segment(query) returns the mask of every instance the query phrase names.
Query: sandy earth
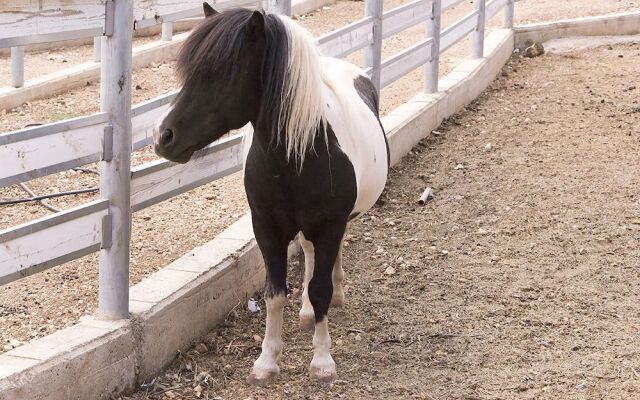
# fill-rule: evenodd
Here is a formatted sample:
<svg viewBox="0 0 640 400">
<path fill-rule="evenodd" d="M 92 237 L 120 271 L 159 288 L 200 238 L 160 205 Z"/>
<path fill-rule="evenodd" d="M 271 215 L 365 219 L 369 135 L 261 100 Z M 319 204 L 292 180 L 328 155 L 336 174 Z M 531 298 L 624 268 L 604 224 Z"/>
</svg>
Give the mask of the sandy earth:
<svg viewBox="0 0 640 400">
<path fill-rule="evenodd" d="M 631 399 L 640 397 L 640 311 L 640 271 L 640 197 L 636 189 L 640 176 L 640 108 L 637 84 L 640 43 L 602 47 L 582 53 L 547 55 L 533 59 L 513 58 L 490 88 L 463 112 L 450 119 L 393 169 L 381 203 L 351 226 L 345 249 L 346 308 L 330 310 L 330 325 L 339 378 L 333 385 L 312 384 L 307 376 L 311 353 L 311 335 L 298 331 L 300 268 L 292 264 L 289 281 L 293 289 L 285 314 L 285 350 L 280 364 L 282 372 L 279 382 L 266 389 L 250 387 L 243 382 L 259 350 L 265 315 L 250 313 L 242 306 L 231 312 L 226 323 L 206 336 L 195 348 L 179 356 L 172 368 L 147 392 L 139 392 L 127 399 L 420 399 Z M 415 201 L 427 185 L 435 189 L 435 199 L 421 207 Z"/>
<path fill-rule="evenodd" d="M 200 188 L 136 214 L 133 223 L 131 281 L 133 285 L 195 246 L 208 241 L 247 210 L 240 178 L 236 175 Z M 27 340 L 43 336 L 63 327 L 75 323 L 81 315 L 93 312 L 97 298 L 97 256 L 92 255 L 2 287 L 0 294 L 0 352 Z M 98 111 L 99 100 L 98 85 L 92 85 L 47 99 L 35 101 L 8 112 L 0 110 L 0 131 L 7 131 L 20 128 L 26 123 L 58 120 Z M 169 62 L 134 72 L 133 85 L 141 87 L 133 90 L 134 102 L 139 102 L 164 93 L 178 85 L 173 76 L 173 63 Z M 363 6 L 361 2 L 340 2 L 328 8 L 299 19 L 317 36 L 361 17 Z M 39 194 L 61 190 L 93 187 L 97 186 L 97 177 L 90 174 L 70 171 L 29 182 L 30 187 Z M 422 85 L 420 71 L 416 71 L 383 90 L 382 109 L 386 113 L 411 97 Z M 558 10 L 551 19 L 582 15 L 583 11 L 595 14 L 633 9 L 638 1 L 595 1 L 589 10 L 578 7 L 579 1 L 570 0 L 554 5 Z M 20 206 L 0 207 L 0 230 L 50 214 L 47 210 L 35 203 Z M 398 35 L 386 41 L 384 51 L 387 56 L 423 37 L 422 27 L 417 27 L 402 35 Z M 548 17 L 551 4 L 534 5 L 545 2 L 522 1 L 517 4 L 519 17 L 537 20 Z M 457 61 L 468 53 L 468 43 L 463 43 L 449 51 L 442 57 L 441 74 L 448 72 Z M 89 195 L 67 197 L 50 202 L 63 209 L 84 203 L 93 197 Z M 5 199 L 25 196 L 18 187 L 0 188 L 0 198 Z M 465 13 L 472 5 L 466 4 L 445 17 L 445 25 Z M 155 157 L 147 150 L 134 154 L 134 164 L 150 161 Z M 83 50 L 79 48 L 64 50 L 78 55 L 77 59 L 91 57 L 90 46 Z M 387 9 L 402 3 L 396 0 L 385 5 Z M 46 54 L 41 57 L 46 61 Z"/>
</svg>

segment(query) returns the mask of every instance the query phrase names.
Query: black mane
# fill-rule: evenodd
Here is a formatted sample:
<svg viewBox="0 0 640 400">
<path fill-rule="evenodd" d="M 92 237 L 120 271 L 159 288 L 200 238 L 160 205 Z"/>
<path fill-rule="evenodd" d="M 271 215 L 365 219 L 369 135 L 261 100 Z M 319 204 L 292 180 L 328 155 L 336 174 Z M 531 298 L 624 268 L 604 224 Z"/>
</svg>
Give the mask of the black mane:
<svg viewBox="0 0 640 400">
<path fill-rule="evenodd" d="M 194 29 L 181 48 L 177 62 L 178 73 L 183 84 L 187 82 L 195 85 L 204 84 L 213 77 L 229 82 L 237 71 L 238 62 L 249 47 L 246 38 L 245 29 L 254 11 L 240 8 L 225 11 L 207 18 Z M 262 103 L 258 122 L 274 136 L 278 134 L 282 103 L 282 94 L 284 83 L 287 78 L 289 57 L 289 47 L 287 30 L 278 16 L 262 12 L 264 18 L 265 52 L 261 70 L 262 96 Z"/>
</svg>

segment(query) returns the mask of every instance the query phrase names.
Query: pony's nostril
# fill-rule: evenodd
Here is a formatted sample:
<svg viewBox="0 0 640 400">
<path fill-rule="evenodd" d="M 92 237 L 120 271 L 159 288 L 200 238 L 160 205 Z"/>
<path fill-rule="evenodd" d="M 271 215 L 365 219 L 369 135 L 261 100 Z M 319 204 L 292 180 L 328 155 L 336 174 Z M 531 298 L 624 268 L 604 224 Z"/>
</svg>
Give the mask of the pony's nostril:
<svg viewBox="0 0 640 400">
<path fill-rule="evenodd" d="M 161 146 L 165 146 L 172 142 L 172 141 L 174 137 L 173 131 L 170 129 L 165 129 L 162 134 L 160 140 L 160 144 Z"/>
</svg>

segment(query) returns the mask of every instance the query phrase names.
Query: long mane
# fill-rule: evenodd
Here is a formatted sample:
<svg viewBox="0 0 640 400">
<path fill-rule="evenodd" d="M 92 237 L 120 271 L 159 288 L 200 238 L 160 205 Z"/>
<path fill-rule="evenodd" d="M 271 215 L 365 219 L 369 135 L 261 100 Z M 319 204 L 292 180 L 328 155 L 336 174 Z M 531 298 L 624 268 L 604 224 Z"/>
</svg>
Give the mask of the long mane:
<svg viewBox="0 0 640 400">
<path fill-rule="evenodd" d="M 326 122 L 323 95 L 323 84 L 324 78 L 319 51 L 311 34 L 287 17 L 273 14 L 265 14 L 265 53 L 262 68 L 262 104 L 257 124 L 267 129 L 277 145 L 284 144 L 288 161 L 293 158 L 301 169 L 307 151 L 312 147 L 316 134 L 326 130 Z M 220 13 L 208 18 L 198 26 L 185 42 L 178 57 L 177 67 L 182 82 L 207 82 L 215 75 L 216 79 L 227 79 L 235 73 L 234 69 L 245 48 L 244 29 L 253 12 L 245 9 L 234 9 Z"/>
</svg>

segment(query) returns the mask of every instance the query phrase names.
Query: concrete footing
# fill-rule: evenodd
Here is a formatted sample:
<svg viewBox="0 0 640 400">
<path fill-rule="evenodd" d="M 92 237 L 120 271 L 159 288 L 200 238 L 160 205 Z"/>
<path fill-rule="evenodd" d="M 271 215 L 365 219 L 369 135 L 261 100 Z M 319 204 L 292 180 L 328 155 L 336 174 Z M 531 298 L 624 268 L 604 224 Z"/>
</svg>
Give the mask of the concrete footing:
<svg viewBox="0 0 640 400">
<path fill-rule="evenodd" d="M 599 16 L 524 25 L 515 27 L 515 46 L 521 49 L 530 45 L 534 42 L 541 43 L 553 39 L 576 36 L 603 36 L 632 35 L 640 33 L 640 12 L 631 12 Z"/>
</svg>

